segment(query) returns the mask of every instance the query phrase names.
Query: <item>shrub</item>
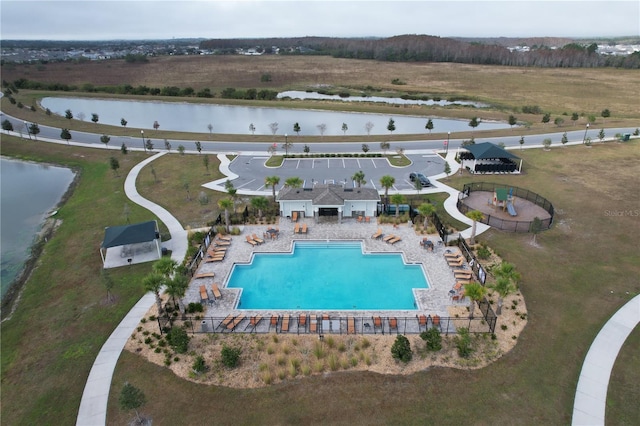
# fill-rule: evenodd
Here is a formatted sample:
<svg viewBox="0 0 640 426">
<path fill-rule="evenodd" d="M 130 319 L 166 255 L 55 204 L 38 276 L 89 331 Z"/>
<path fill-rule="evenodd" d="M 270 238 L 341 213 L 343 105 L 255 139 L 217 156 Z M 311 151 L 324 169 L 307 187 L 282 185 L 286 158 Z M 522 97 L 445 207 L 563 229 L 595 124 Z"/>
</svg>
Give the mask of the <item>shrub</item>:
<svg viewBox="0 0 640 426">
<path fill-rule="evenodd" d="M 477 251 L 477 257 L 484 260 L 487 259 L 491 256 L 491 253 L 489 249 L 485 246 L 481 246 Z"/>
<path fill-rule="evenodd" d="M 458 328 L 458 335 L 454 339 L 458 352 L 459 356 L 463 358 L 468 358 L 471 354 L 473 352 L 473 348 L 471 346 L 471 337 L 468 328 Z"/>
<path fill-rule="evenodd" d="M 398 335 L 391 349 L 392 357 L 405 363 L 409 362 L 412 358 L 412 354 L 409 340 L 403 335 Z"/>
<path fill-rule="evenodd" d="M 204 359 L 201 355 L 198 355 L 195 360 L 192 366 L 192 368 L 195 373 L 200 374 L 206 371 L 206 367 Z"/>
<path fill-rule="evenodd" d="M 428 350 L 433 351 L 438 351 L 442 349 L 442 340 L 441 335 L 439 329 L 433 327 L 428 330 L 420 334 L 420 337 L 426 342 L 426 346 Z"/>
<path fill-rule="evenodd" d="M 169 344 L 176 353 L 186 353 L 188 349 L 188 344 L 190 339 L 186 332 L 183 328 L 177 327 L 173 327 L 167 334 L 166 338 Z"/>
<path fill-rule="evenodd" d="M 239 362 L 241 352 L 240 348 L 231 347 L 224 344 L 221 352 L 222 362 L 226 367 L 233 368 L 237 366 Z"/>
<path fill-rule="evenodd" d="M 187 308 L 187 313 L 190 313 L 203 312 L 203 305 L 199 302 L 193 303 L 195 302 L 190 302 Z"/>
</svg>

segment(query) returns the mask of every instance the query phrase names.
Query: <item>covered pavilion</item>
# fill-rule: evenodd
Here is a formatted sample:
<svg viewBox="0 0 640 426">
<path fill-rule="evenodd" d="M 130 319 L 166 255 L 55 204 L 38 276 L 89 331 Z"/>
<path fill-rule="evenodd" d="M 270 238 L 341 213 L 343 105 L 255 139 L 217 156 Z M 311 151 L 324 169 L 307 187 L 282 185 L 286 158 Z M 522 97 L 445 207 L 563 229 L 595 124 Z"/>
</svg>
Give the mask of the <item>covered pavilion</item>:
<svg viewBox="0 0 640 426">
<path fill-rule="evenodd" d="M 143 263 L 156 260 L 162 257 L 162 252 L 160 242 L 160 238 L 157 221 L 151 221 L 128 225 L 107 227 L 105 229 L 105 235 L 100 249 L 104 269 L 134 264 Z"/>
<path fill-rule="evenodd" d="M 466 151 L 460 152 L 459 157 L 461 161 L 461 167 L 467 169 L 472 173 L 521 173 L 522 159 L 501 147 L 487 141 L 486 143 L 474 144 L 461 147 Z"/>
</svg>

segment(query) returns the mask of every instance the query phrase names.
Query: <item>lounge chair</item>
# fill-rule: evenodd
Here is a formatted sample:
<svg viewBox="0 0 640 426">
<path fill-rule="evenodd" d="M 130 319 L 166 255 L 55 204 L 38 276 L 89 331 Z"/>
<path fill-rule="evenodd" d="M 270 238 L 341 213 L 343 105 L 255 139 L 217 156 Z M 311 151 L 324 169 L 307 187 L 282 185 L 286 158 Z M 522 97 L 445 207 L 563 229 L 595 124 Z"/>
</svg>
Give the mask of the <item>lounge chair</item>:
<svg viewBox="0 0 640 426">
<path fill-rule="evenodd" d="M 292 215 L 292 220 L 293 222 L 297 222 L 298 218 L 298 214 L 297 212 L 293 212 Z"/>
<path fill-rule="evenodd" d="M 355 318 L 353 317 L 348 317 L 347 322 L 347 334 L 354 334 L 356 333 L 355 324 Z"/>
<path fill-rule="evenodd" d="M 252 245 L 252 246 L 256 246 L 258 243 L 253 240 L 248 234 L 246 237 L 246 242 Z"/>
<path fill-rule="evenodd" d="M 232 314 L 229 314 L 225 319 L 221 321 L 221 323 L 217 326 L 220 328 L 224 328 L 228 326 L 233 320 L 236 317 Z"/>
<path fill-rule="evenodd" d="M 432 323 L 433 327 L 440 329 L 441 329 L 440 318 L 437 314 L 435 315 L 434 315 L 432 319 Z"/>
<path fill-rule="evenodd" d="M 264 243 L 264 240 L 259 238 L 255 233 L 253 235 L 252 233 L 252 238 L 256 243 L 260 244 Z"/>
<path fill-rule="evenodd" d="M 219 232 L 216 236 L 217 239 L 229 242 L 233 239 L 232 238 L 228 236 L 224 236 L 221 234 Z"/>
<path fill-rule="evenodd" d="M 358 223 L 362 223 L 363 219 L 363 218 L 362 216 L 358 216 L 357 221 Z"/>
<path fill-rule="evenodd" d="M 307 224 L 305 223 L 304 222 L 301 228 L 300 232 L 304 234 L 307 234 L 308 230 Z"/>
<path fill-rule="evenodd" d="M 294 233 L 296 234 L 300 232 L 300 224 L 298 223 L 297 222 L 294 228 Z"/>
<path fill-rule="evenodd" d="M 306 331 L 307 318 L 307 314 L 303 314 L 298 317 L 298 330 L 299 332 L 302 328 L 303 331 Z"/>
<path fill-rule="evenodd" d="M 251 318 L 250 316 L 249 324 L 245 327 L 245 331 L 250 328 L 252 332 L 256 330 L 255 329 L 260 322 L 262 321 L 263 317 L 261 316 L 252 316 Z"/>
<path fill-rule="evenodd" d="M 423 314 L 417 316 L 419 328 L 419 330 L 422 330 L 423 327 L 426 331 L 427 325 L 427 317 Z"/>
<path fill-rule="evenodd" d="M 464 258 L 460 258 L 459 260 L 448 260 L 447 262 L 450 267 L 459 267 L 463 266 L 465 261 Z"/>
<path fill-rule="evenodd" d="M 393 234 L 388 234 L 390 235 L 385 236 L 383 239 L 384 242 L 388 242 L 390 240 L 394 238 L 395 238 L 397 237 Z"/>
<path fill-rule="evenodd" d="M 214 242 L 215 247 L 227 247 L 231 245 L 231 243 L 232 242 L 219 240 Z"/>
<path fill-rule="evenodd" d="M 402 240 L 402 238 L 397 236 L 393 238 L 392 239 L 387 241 L 387 243 L 393 245 L 398 242 Z"/>
<path fill-rule="evenodd" d="M 202 285 L 199 287 L 201 302 L 207 302 L 209 301 L 208 294 L 204 285 Z"/>
<path fill-rule="evenodd" d="M 380 328 L 383 332 L 384 334 L 383 327 L 383 326 L 381 318 L 379 316 L 375 316 L 374 318 L 373 316 L 374 329 L 374 333 L 376 329 Z"/>
<path fill-rule="evenodd" d="M 201 273 L 194 275 L 195 280 L 196 279 L 209 278 L 213 278 L 215 277 L 215 273 L 213 272 L 204 272 L 206 273 Z"/>
<path fill-rule="evenodd" d="M 470 270 L 458 270 L 454 271 L 454 277 L 457 279 L 465 279 L 469 280 L 469 279 L 473 278 L 473 272 Z"/>
<path fill-rule="evenodd" d="M 281 325 L 281 332 L 288 332 L 289 330 L 290 315 L 289 314 L 285 314 L 283 317 L 283 319 Z"/>
<path fill-rule="evenodd" d="M 317 324 L 318 326 L 316 315 L 312 314 L 311 313 L 310 318 L 309 331 L 312 333 L 316 333 L 317 331 Z"/>
<path fill-rule="evenodd" d="M 373 239 L 377 239 L 382 238 L 383 233 L 381 228 L 377 228 L 379 229 L 370 237 Z"/>
<path fill-rule="evenodd" d="M 220 262 L 224 260 L 224 256 L 220 256 L 222 257 L 210 257 L 204 260 L 205 263 L 218 262 Z"/>
<path fill-rule="evenodd" d="M 272 315 L 270 321 L 270 328 L 274 326 L 277 332 L 277 329 L 279 321 L 279 315 Z"/>
<path fill-rule="evenodd" d="M 461 256 L 462 256 L 461 252 L 457 251 L 453 252 L 449 251 L 444 253 L 444 257 L 449 258 L 457 258 Z"/>
<path fill-rule="evenodd" d="M 212 295 L 213 293 L 215 300 L 223 298 L 219 289 L 218 284 L 214 283 L 212 285 Z"/>
<path fill-rule="evenodd" d="M 389 319 L 388 317 L 389 330 L 398 330 L 397 318 L 395 317 L 390 317 Z"/>
<path fill-rule="evenodd" d="M 242 314 L 235 318 L 229 323 L 226 325 L 227 330 L 232 331 L 244 320 L 245 316 L 246 315 Z"/>
</svg>

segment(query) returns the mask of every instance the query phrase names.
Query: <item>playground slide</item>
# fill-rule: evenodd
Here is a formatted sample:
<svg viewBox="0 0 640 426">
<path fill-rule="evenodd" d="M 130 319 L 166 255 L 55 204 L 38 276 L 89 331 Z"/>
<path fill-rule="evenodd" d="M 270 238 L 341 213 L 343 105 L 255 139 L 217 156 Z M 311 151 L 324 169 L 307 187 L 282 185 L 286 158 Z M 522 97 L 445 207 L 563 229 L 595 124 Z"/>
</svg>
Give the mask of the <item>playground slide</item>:
<svg viewBox="0 0 640 426">
<path fill-rule="evenodd" d="M 510 202 L 507 203 L 507 207 L 508 213 L 512 216 L 517 216 L 517 213 L 512 203 Z"/>
</svg>

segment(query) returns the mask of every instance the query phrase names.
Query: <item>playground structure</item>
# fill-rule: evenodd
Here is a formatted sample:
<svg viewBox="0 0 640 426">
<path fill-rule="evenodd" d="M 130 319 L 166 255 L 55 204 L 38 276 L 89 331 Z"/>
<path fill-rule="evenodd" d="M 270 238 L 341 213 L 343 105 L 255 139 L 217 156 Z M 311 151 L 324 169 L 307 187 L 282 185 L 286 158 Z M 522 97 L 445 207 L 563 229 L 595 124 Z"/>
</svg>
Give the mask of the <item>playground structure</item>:
<svg viewBox="0 0 640 426">
<path fill-rule="evenodd" d="M 513 188 L 509 188 L 508 192 L 506 188 L 495 188 L 493 193 L 493 197 L 488 201 L 488 204 L 492 205 L 494 209 L 498 208 L 502 208 L 502 212 L 507 211 L 510 216 L 517 216 L 517 212 L 515 208 L 515 198 L 513 194 Z"/>
</svg>

